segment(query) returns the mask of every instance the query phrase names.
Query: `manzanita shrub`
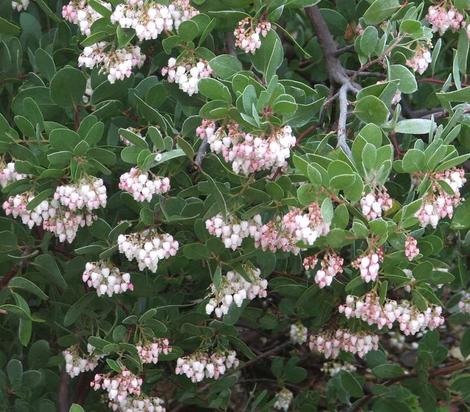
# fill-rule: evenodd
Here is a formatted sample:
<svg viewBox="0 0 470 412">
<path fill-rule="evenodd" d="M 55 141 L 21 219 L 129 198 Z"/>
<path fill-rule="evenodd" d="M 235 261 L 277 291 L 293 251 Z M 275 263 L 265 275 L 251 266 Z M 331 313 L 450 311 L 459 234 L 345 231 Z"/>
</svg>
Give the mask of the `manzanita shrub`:
<svg viewBox="0 0 470 412">
<path fill-rule="evenodd" d="M 470 201 L 465 201 L 470 153 L 470 87 L 467 73 L 470 36 L 470 0 L 191 0 L 71 0 L 7 0 L 0 5 L 0 134 L 2 210 L 0 220 L 0 411 L 253 411 L 290 410 L 453 411 L 470 409 L 470 295 L 469 291 Z"/>
</svg>

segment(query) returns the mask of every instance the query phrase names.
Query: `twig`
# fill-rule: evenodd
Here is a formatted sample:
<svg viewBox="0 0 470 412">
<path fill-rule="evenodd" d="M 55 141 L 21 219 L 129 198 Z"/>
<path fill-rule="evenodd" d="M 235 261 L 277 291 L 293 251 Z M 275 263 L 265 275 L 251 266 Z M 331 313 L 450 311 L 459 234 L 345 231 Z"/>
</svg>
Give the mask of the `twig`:
<svg viewBox="0 0 470 412">
<path fill-rule="evenodd" d="M 335 55 L 338 56 L 344 53 L 348 52 L 353 51 L 355 47 L 354 44 L 353 44 L 346 46 L 336 50 Z"/>
<path fill-rule="evenodd" d="M 386 75 L 383 73 L 378 72 L 360 71 L 346 69 L 346 73 L 351 76 L 360 77 L 371 77 L 386 78 Z"/>
<path fill-rule="evenodd" d="M 315 30 L 321 48 L 324 56 L 327 70 L 331 82 L 340 85 L 340 89 L 337 95 L 339 103 L 339 113 L 337 133 L 337 146 L 341 148 L 349 158 L 352 155 L 351 150 L 347 144 L 346 137 L 347 109 L 348 105 L 347 96 L 348 92 L 356 93 L 360 90 L 360 86 L 353 81 L 348 75 L 345 69 L 342 65 L 337 56 L 338 50 L 334 39 L 318 7 L 316 6 L 308 6 L 305 10 Z M 335 95 L 330 99 L 336 99 Z M 328 105 L 327 101 L 324 106 Z"/>
<path fill-rule="evenodd" d="M 205 156 L 209 145 L 208 142 L 207 137 L 205 137 L 200 145 L 196 155 L 195 163 L 200 169 L 203 160 Z"/>
<path fill-rule="evenodd" d="M 14 267 L 14 268 L 5 274 L 0 280 L 0 290 L 1 290 L 8 286 L 9 283 L 13 277 L 15 277 L 19 270 L 17 267 Z"/>
<path fill-rule="evenodd" d="M 69 380 L 69 376 L 64 369 L 61 373 L 60 378 L 58 398 L 59 402 L 59 411 L 62 412 L 68 412 L 70 407 L 69 403 L 69 386 L 68 388 Z"/>
<path fill-rule="evenodd" d="M 341 86 L 339 93 L 339 115 L 338 119 L 337 140 L 337 146 L 341 148 L 345 152 L 348 157 L 352 157 L 352 153 L 346 141 L 347 137 L 346 126 L 348 110 L 348 105 L 347 94 L 349 86 L 347 83 Z"/>
</svg>

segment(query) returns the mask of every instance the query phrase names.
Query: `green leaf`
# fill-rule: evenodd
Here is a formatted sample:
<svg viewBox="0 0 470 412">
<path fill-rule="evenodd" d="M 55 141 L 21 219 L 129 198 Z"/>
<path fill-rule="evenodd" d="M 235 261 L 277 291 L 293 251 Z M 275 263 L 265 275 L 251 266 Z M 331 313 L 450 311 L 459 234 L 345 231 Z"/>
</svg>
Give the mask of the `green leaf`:
<svg viewBox="0 0 470 412">
<path fill-rule="evenodd" d="M 399 80 L 399 84 L 398 87 L 401 92 L 407 94 L 411 94 L 415 92 L 418 88 L 416 79 L 413 73 L 409 69 L 402 65 L 390 65 L 388 74 L 389 76 L 389 80 L 393 81 L 394 80 Z"/>
<path fill-rule="evenodd" d="M 34 261 L 34 265 L 38 268 L 39 272 L 43 274 L 48 279 L 57 286 L 62 289 L 66 289 L 67 285 L 61 273 L 54 257 L 48 254 L 44 254 L 36 257 Z"/>
<path fill-rule="evenodd" d="M 2 17 L 0 17 L 0 33 L 2 34 L 15 36 L 19 34 L 21 30 L 20 27 L 12 23 L 6 19 Z"/>
<path fill-rule="evenodd" d="M 366 123 L 372 123 L 378 125 L 383 124 L 388 118 L 389 112 L 385 104 L 380 99 L 375 96 L 370 95 L 362 98 L 357 102 L 354 112 L 357 117 L 361 120 Z"/>
<path fill-rule="evenodd" d="M 51 96 L 52 99 L 57 105 L 65 107 L 73 107 L 82 102 L 82 98 L 85 91 L 86 84 L 86 80 L 83 74 L 80 70 L 67 66 L 57 72 L 52 79 L 50 84 Z"/>
<path fill-rule="evenodd" d="M 214 72 L 219 77 L 223 79 L 227 79 L 231 77 L 242 70 L 242 65 L 240 61 L 235 57 L 231 55 L 226 54 L 222 54 L 217 56 L 209 61 L 209 65 Z"/>
<path fill-rule="evenodd" d="M 404 155 L 402 163 L 402 167 L 405 172 L 410 173 L 418 171 L 426 171 L 426 158 L 424 152 L 420 150 L 416 149 L 410 149 Z"/>
<path fill-rule="evenodd" d="M 47 80 L 51 80 L 54 76 L 56 72 L 56 68 L 55 63 L 51 55 L 43 49 L 38 48 L 35 53 L 35 62 L 41 74 L 45 76 Z"/>
<path fill-rule="evenodd" d="M 372 368 L 372 371 L 374 375 L 381 379 L 389 379 L 398 377 L 402 375 L 403 375 L 404 371 L 402 367 L 400 365 L 396 364 L 382 364 Z"/>
<path fill-rule="evenodd" d="M 27 205 L 27 210 L 32 210 L 45 200 L 52 196 L 54 192 L 54 189 L 50 188 L 44 190 L 33 198 Z"/>
<path fill-rule="evenodd" d="M 92 292 L 84 295 L 71 306 L 67 311 L 64 317 L 64 321 L 63 322 L 65 326 L 69 326 L 75 323 L 81 315 L 83 313 L 87 311 L 91 302 L 96 296 L 96 294 Z"/>
<path fill-rule="evenodd" d="M 341 371 L 340 376 L 341 382 L 344 388 L 352 397 L 357 398 L 363 396 L 363 391 L 362 386 L 358 379 L 357 379 L 355 375 L 347 371 Z"/>
<path fill-rule="evenodd" d="M 75 403 L 70 406 L 69 412 L 85 412 L 85 411 L 79 404 L 75 404 Z"/>
<path fill-rule="evenodd" d="M 460 349 L 462 354 L 464 358 L 467 358 L 470 354 L 470 327 L 467 327 L 467 328 L 462 338 L 460 345 Z"/>
<path fill-rule="evenodd" d="M 146 141 L 140 136 L 130 130 L 122 128 L 121 127 L 118 131 L 118 132 L 122 137 L 126 139 L 131 143 L 136 146 L 140 148 L 147 149 L 148 145 Z"/>
<path fill-rule="evenodd" d="M 455 230 L 461 230 L 470 228 L 470 200 L 466 199 L 464 203 L 459 206 L 456 210 L 451 223 L 451 228 Z"/>
<path fill-rule="evenodd" d="M 407 120 L 402 120 L 397 123 L 395 127 L 395 133 L 412 134 L 429 134 L 431 130 L 435 129 L 435 124 L 432 120 L 422 119 L 405 119 Z"/>
<path fill-rule="evenodd" d="M 184 21 L 179 25 L 178 30 L 178 36 L 185 41 L 191 41 L 199 35 L 199 28 L 197 24 L 193 21 L 189 20 L 188 21 Z"/>
<path fill-rule="evenodd" d="M 31 293 L 35 295 L 41 299 L 46 300 L 48 299 L 48 296 L 35 284 L 29 280 L 25 278 L 19 276 L 15 276 L 9 283 L 8 285 L 9 287 L 14 289 L 16 288 L 26 290 Z"/>
<path fill-rule="evenodd" d="M 399 0 L 375 0 L 364 13 L 363 18 L 367 24 L 375 25 L 380 23 L 385 20 L 389 17 L 396 11 L 400 8 L 400 4 Z"/>
<path fill-rule="evenodd" d="M 207 78 L 199 80 L 198 85 L 199 92 L 204 96 L 210 98 L 208 99 L 225 101 L 231 104 L 232 97 L 228 88 L 218 80 L 210 78 Z"/>
<path fill-rule="evenodd" d="M 276 70 L 280 67 L 284 59 L 284 54 L 281 40 L 275 31 L 271 30 L 268 34 L 262 41 L 261 47 L 257 50 L 255 54 L 251 56 L 251 60 L 256 69 L 263 74 L 267 82 L 276 74 Z"/>
</svg>

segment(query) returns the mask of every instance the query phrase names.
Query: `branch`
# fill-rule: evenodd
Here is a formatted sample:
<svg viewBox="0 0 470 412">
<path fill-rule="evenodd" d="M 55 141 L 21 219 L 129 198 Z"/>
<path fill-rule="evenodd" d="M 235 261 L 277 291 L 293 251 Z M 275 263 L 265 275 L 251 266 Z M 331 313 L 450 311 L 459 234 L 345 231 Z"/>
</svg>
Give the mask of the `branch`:
<svg viewBox="0 0 470 412">
<path fill-rule="evenodd" d="M 11 280 L 18 272 L 18 268 L 14 267 L 14 268 L 5 274 L 0 280 L 0 290 L 1 290 L 8 286 L 8 285 Z"/>
<path fill-rule="evenodd" d="M 339 112 L 337 134 L 337 146 L 341 148 L 345 153 L 348 157 L 352 157 L 352 153 L 346 141 L 347 137 L 346 124 L 347 121 L 348 107 L 347 93 L 349 89 L 349 84 L 345 84 L 341 86 L 339 93 Z"/>
<path fill-rule="evenodd" d="M 69 377 L 69 376 L 64 369 L 61 373 L 60 378 L 58 398 L 59 404 L 59 411 L 62 412 L 68 412 L 70 407 L 69 403 L 69 390 L 68 386 L 70 378 Z"/>
<path fill-rule="evenodd" d="M 196 155 L 195 163 L 200 169 L 201 167 L 201 165 L 204 158 L 208 149 L 209 143 L 208 145 L 207 137 L 205 137 L 202 141 L 201 145 L 200 145 Z"/>
<path fill-rule="evenodd" d="M 340 147 L 349 158 L 352 154 L 347 142 L 347 134 L 346 130 L 348 102 L 347 97 L 348 92 L 356 93 L 360 90 L 360 86 L 353 82 L 337 57 L 338 51 L 336 43 L 317 5 L 304 8 L 314 28 L 325 59 L 326 68 L 331 82 L 340 85 L 339 93 L 331 99 L 338 98 L 339 106 L 339 113 L 337 133 L 337 147 Z"/>
<path fill-rule="evenodd" d="M 318 7 L 316 6 L 311 6 L 304 8 L 314 28 L 325 59 L 326 66 L 330 79 L 336 83 L 341 85 L 350 82 L 350 80 L 336 55 L 337 53 L 337 48 L 336 43 Z"/>
</svg>

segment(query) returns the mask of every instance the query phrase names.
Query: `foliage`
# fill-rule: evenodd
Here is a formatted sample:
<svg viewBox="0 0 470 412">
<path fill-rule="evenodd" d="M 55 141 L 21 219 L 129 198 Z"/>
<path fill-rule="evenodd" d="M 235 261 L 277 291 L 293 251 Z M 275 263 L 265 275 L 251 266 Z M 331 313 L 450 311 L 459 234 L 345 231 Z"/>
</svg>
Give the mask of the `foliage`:
<svg viewBox="0 0 470 412">
<path fill-rule="evenodd" d="M 467 77 L 470 1 L 456 0 L 439 3 L 463 18 L 443 29 L 431 15 L 431 1 L 372 0 L 297 0 L 247 1 L 212 0 L 136 2 L 138 13 L 173 11 L 160 29 L 118 19 L 117 9 L 133 6 L 120 0 L 61 3 L 47 0 L 0 2 L 0 145 L 3 212 L 0 218 L 0 410 L 26 411 L 108 410 L 104 387 L 89 388 L 100 376 L 142 378 L 142 395 L 129 395 L 129 399 L 163 401 L 167 410 L 318 410 L 431 411 L 469 408 L 470 303 L 469 299 L 470 205 L 465 177 L 470 156 L 470 88 Z M 197 362 L 222 360 L 228 369 L 197 374 Z M 323 341 L 340 346 L 333 364 Z M 154 342 L 148 356 L 158 356 L 158 363 L 146 361 L 141 349 Z M 374 304 L 361 315 L 359 306 L 368 299 Z M 83 359 L 76 372 L 65 365 Z M 395 316 L 390 325 L 377 323 L 386 316 Z M 123 410 L 145 410 L 134 404 Z"/>
</svg>

